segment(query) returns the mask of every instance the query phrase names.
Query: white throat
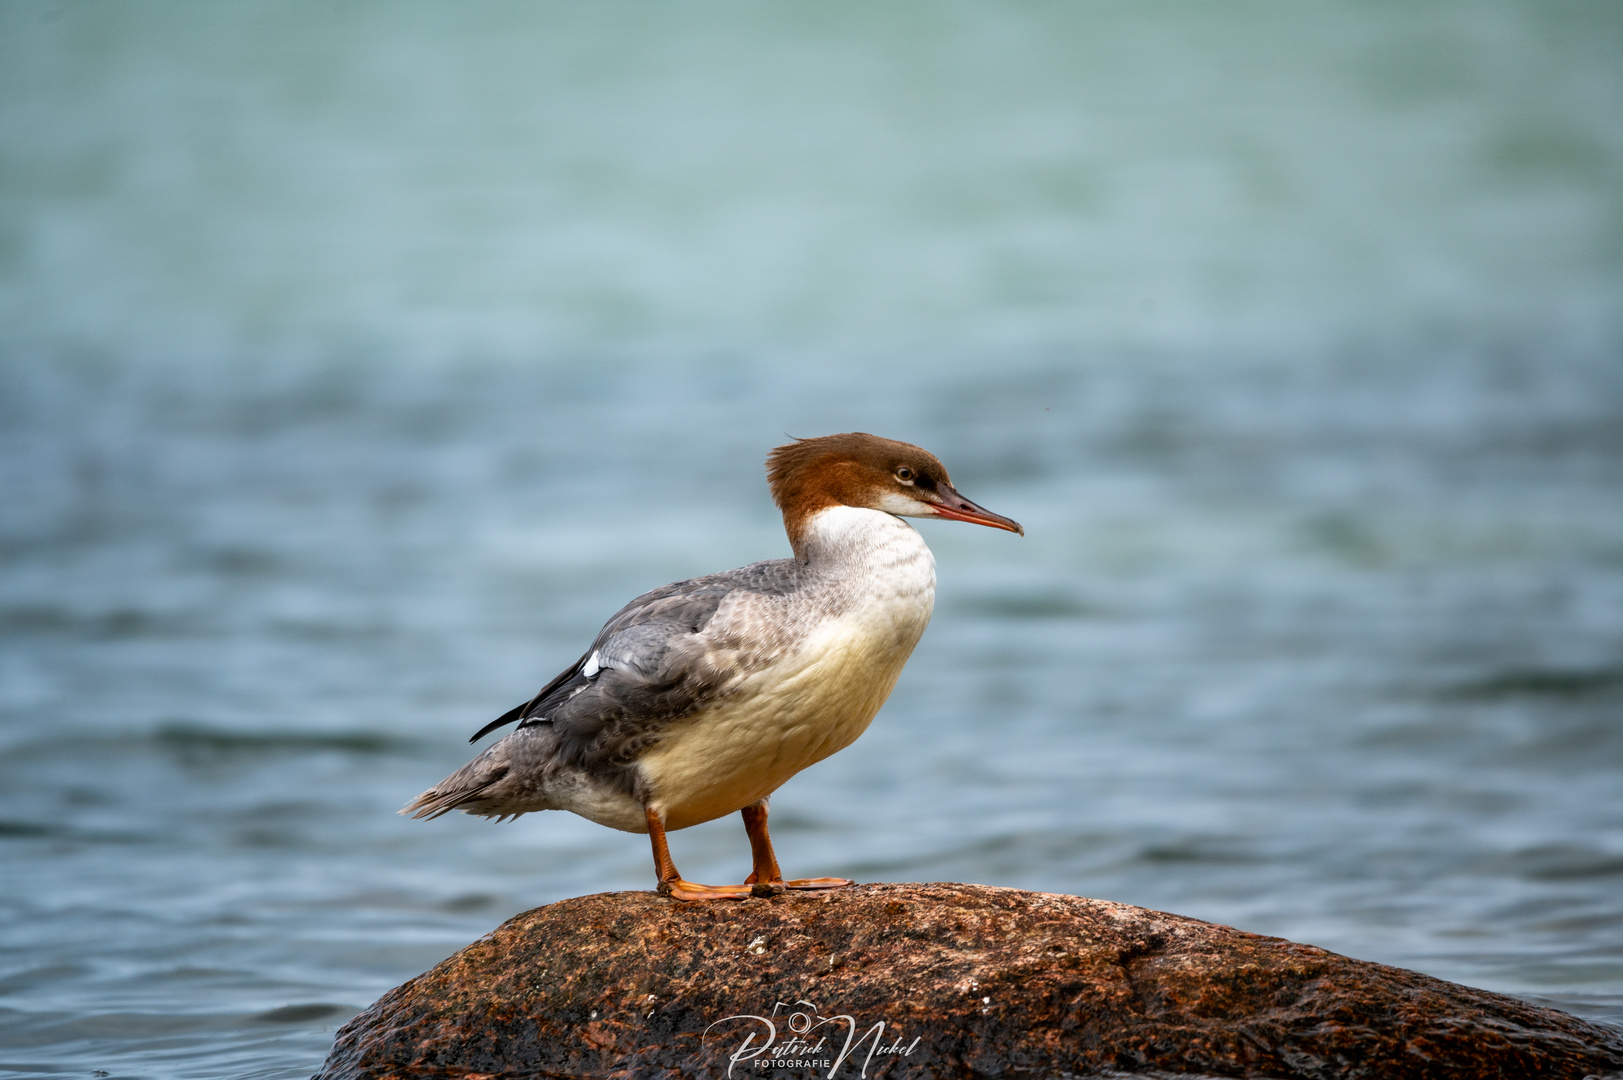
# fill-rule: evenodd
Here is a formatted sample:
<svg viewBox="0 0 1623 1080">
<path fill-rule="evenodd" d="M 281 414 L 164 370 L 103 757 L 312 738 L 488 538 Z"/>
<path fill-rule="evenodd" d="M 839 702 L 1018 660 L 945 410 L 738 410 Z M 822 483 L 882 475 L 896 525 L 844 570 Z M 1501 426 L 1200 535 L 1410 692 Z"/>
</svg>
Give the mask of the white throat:
<svg viewBox="0 0 1623 1080">
<path fill-rule="evenodd" d="M 838 571 L 884 575 L 897 574 L 911 575 L 923 570 L 928 578 L 927 588 L 934 593 L 934 558 L 919 532 L 898 516 L 879 510 L 838 505 L 820 510 L 808 518 L 801 545 L 813 568 L 826 568 Z"/>
</svg>

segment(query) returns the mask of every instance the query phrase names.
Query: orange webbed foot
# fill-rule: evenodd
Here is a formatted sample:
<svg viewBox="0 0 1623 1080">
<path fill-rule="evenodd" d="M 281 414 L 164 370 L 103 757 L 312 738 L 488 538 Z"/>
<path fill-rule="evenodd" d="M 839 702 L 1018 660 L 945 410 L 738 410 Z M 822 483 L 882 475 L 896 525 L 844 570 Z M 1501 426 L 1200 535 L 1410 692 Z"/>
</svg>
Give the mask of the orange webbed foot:
<svg viewBox="0 0 1623 1080">
<path fill-rule="evenodd" d="M 790 889 L 805 890 L 816 890 L 840 888 L 851 886 L 855 883 L 850 879 L 830 877 L 807 879 L 795 879 L 774 883 Z"/>
<path fill-rule="evenodd" d="M 679 878 L 671 881 L 662 881 L 658 887 L 658 893 L 679 900 L 693 902 L 720 900 L 744 900 L 752 895 L 752 887 L 748 885 L 731 886 L 733 885 L 715 886 L 693 883 Z"/>
<path fill-rule="evenodd" d="M 743 808 L 742 815 L 751 844 L 754 867 L 744 884 L 757 896 L 773 896 L 786 889 L 803 890 L 816 890 L 840 888 L 855 884 L 849 879 L 828 877 L 820 878 L 784 880 L 773 852 L 767 825 L 768 810 L 766 800 Z"/>
<path fill-rule="evenodd" d="M 752 873 L 746 880 L 745 885 L 754 889 L 757 896 L 773 895 L 784 889 L 814 890 L 840 888 L 855 884 L 851 879 L 828 877 L 821 878 L 784 880 L 780 878 L 765 882 L 761 882 L 756 874 Z"/>
</svg>

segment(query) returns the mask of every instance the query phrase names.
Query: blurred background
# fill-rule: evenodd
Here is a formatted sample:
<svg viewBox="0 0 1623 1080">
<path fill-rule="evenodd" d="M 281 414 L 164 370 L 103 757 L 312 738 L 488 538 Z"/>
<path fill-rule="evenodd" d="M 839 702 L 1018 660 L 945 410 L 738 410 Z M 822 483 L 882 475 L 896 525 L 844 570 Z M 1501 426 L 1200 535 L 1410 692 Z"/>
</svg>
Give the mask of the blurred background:
<svg viewBox="0 0 1623 1080">
<path fill-rule="evenodd" d="M 0 9 L 0 1076 L 307 1077 L 347 1016 L 516 912 L 574 894 L 653 885 L 647 842 L 564 815 L 406 822 L 393 811 L 471 755 L 466 736 L 540 687 L 629 596 L 667 581 L 787 553 L 760 464 L 784 436 L 866 429 L 937 451 L 966 495 L 1026 523 L 1029 537 L 923 522 L 940 567 L 937 617 L 885 710 L 859 744 L 788 784 L 773 802 L 779 853 L 789 872 L 877 880 L 963 880 L 1101 896 L 1294 938 L 1619 1022 L 1623 1002 L 1623 7 L 1600 1 L 952 4 L 70 4 L 11 0 Z M 731 819 L 674 835 L 676 860 L 696 880 L 742 880 L 748 845 Z"/>
</svg>

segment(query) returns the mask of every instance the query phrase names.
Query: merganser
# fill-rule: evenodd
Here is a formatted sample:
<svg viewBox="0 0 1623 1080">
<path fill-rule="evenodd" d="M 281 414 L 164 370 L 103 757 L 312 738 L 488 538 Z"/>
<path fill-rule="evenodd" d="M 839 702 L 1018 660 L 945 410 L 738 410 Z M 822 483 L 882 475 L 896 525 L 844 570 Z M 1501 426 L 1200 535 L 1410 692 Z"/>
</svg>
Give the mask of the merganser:
<svg viewBox="0 0 1623 1080">
<path fill-rule="evenodd" d="M 939 517 L 1023 533 L 1021 525 L 970 502 L 955 490 L 941 461 L 917 446 L 860 432 L 793 441 L 770 452 L 766 465 L 772 497 L 781 511 L 794 556 L 666 585 L 632 600 L 609 620 L 585 653 L 529 700 L 482 728 L 469 742 L 516 720 L 519 727 L 400 811 L 429 819 L 456 809 L 500 821 L 540 810 L 564 809 L 611 828 L 650 835 L 660 892 L 680 900 L 702 901 L 851 885 L 846 878 L 783 879 L 767 832 L 768 797 L 790 777 L 857 740 L 885 701 L 932 615 L 935 583 L 934 556 L 906 517 Z M 709 886 L 685 881 L 671 859 L 665 833 L 719 818 L 740 811 L 752 850 L 753 871 L 741 886 Z"/>
</svg>

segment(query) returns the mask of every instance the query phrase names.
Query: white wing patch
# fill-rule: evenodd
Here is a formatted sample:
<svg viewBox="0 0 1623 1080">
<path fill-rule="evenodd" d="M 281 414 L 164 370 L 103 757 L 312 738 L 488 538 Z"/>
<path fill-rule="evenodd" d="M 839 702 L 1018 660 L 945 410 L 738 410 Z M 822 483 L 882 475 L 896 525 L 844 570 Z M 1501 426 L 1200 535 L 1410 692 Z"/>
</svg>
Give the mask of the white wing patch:
<svg viewBox="0 0 1623 1080">
<path fill-rule="evenodd" d="M 595 678 L 601 669 L 600 658 L 600 653 L 594 650 L 582 667 L 582 675 L 589 679 Z"/>
</svg>

